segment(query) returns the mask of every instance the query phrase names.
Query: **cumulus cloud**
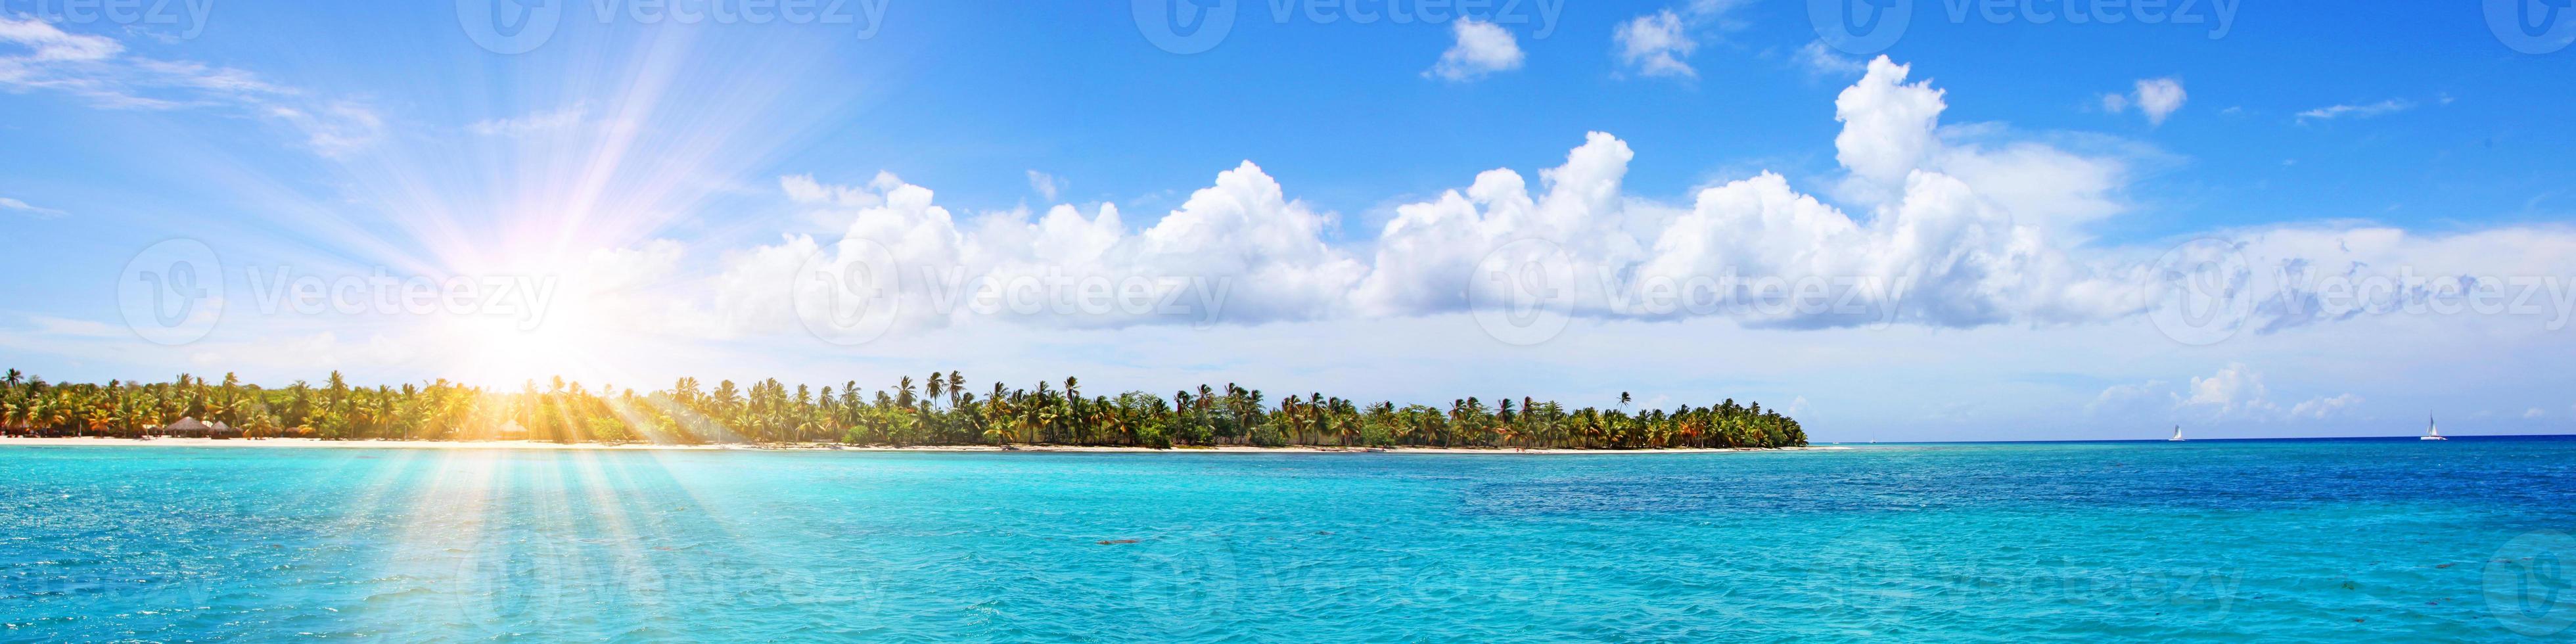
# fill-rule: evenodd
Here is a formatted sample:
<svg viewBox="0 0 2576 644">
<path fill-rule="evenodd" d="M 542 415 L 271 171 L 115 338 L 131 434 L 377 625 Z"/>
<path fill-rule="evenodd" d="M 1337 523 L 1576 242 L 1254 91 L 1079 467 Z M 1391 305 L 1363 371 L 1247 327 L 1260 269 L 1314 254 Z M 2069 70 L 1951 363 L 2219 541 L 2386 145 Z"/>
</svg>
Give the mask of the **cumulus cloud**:
<svg viewBox="0 0 2576 644">
<path fill-rule="evenodd" d="M 1138 324 L 1255 323 L 1323 317 L 1341 311 L 1343 296 L 1366 274 L 1366 266 L 1322 241 L 1332 220 L 1293 199 L 1259 167 L 1248 162 L 1226 172 L 1147 228 L 1130 231 L 1116 205 L 1102 204 L 1090 213 L 1062 204 L 1038 213 L 1017 209 L 962 216 L 937 203 L 933 191 L 884 173 L 866 186 L 827 185 L 802 175 L 784 178 L 781 186 L 795 201 L 835 211 L 850 223 L 837 242 L 796 234 L 730 258 L 715 308 L 730 325 L 758 329 L 794 328 L 798 302 L 829 296 L 797 278 L 801 266 L 845 267 L 857 262 L 891 270 L 896 328 L 938 328 L 968 317 L 989 316 L 1051 326 L 1110 327 Z M 1128 306 L 1118 289 L 1138 288 L 1151 306 Z"/>
<path fill-rule="evenodd" d="M 2134 105 L 2154 125 L 2160 125 L 2172 114 L 2180 109 L 2187 100 L 2187 95 L 2180 81 L 2174 78 L 2142 79 L 2135 83 L 2135 89 L 2129 94 L 2105 94 L 2102 99 L 2106 112 L 2121 113 Z"/>
<path fill-rule="evenodd" d="M 1246 161 L 1140 229 L 1115 205 L 952 213 L 929 190 L 884 173 L 864 185 L 834 185 L 804 174 L 781 177 L 780 189 L 814 221 L 834 221 L 841 237 L 800 235 L 727 256 L 729 292 L 707 317 L 739 325 L 792 327 L 795 293 L 783 285 L 819 252 L 835 267 L 849 263 L 837 242 L 857 239 L 890 249 L 906 296 L 945 299 L 905 306 L 907 324 L 938 327 L 971 315 L 961 304 L 1006 283 L 1145 282 L 1147 292 L 1211 297 L 1187 316 L 1024 307 L 994 317 L 1041 325 L 1102 326 L 1188 322 L 1192 324 L 1425 315 L 1471 310 L 1499 287 L 1479 269 L 1495 266 L 1547 266 L 1556 303 L 1577 317 L 1658 320 L 1715 317 L 1753 326 L 1809 328 L 1904 324 L 1943 328 L 2098 323 L 2150 312 L 2172 294 L 2153 269 L 2161 246 L 2095 246 L 2088 230 L 2125 212 L 2130 160 L 2118 146 L 2065 147 L 2065 137 L 2031 138 L 1994 124 L 1943 125 L 1944 91 L 1882 56 L 1835 101 L 1837 174 L 1816 179 L 1830 194 L 1809 194 L 1786 176 L 1769 171 L 1701 187 L 1680 203 L 1628 194 L 1623 182 L 1638 153 L 1612 133 L 1591 132 L 1556 165 L 1529 175 L 1506 167 L 1485 171 L 1463 186 L 1395 205 L 1390 220 L 1347 246 L 1330 241 L 1338 218 L 1295 199 L 1260 167 Z M 2391 229 L 2337 224 L 2218 232 L 2260 304 L 2249 308 L 2247 324 L 2261 334 L 2355 315 L 2328 305 L 2311 276 L 2379 274 L 2417 268 L 2420 276 L 2576 274 L 2576 232 L 2525 229 L 2419 236 Z M 2195 378 L 2172 402 L 2235 413 L 2260 407 L 2281 416 L 2249 369 Z M 2298 412 L 2317 416 L 2354 403 L 2327 397 Z M 1030 185 L 1042 194 L 1061 182 L 1035 172 Z"/>
<path fill-rule="evenodd" d="M 1906 85 L 1911 68 L 1882 56 L 1869 63 L 1865 77 L 1836 97 L 1836 120 L 1845 125 L 1835 139 L 1836 159 L 1857 178 L 1883 190 L 1902 185 L 1909 174 L 1924 166 L 1939 148 L 1937 118 L 1946 108 L 1943 91 L 1932 88 L 1929 80 Z"/>
<path fill-rule="evenodd" d="M 2268 411 L 2276 407 L 2268 401 L 2268 390 L 2260 374 L 2241 363 L 2231 363 L 2210 376 L 2191 378 L 2186 391 L 2189 395 L 2180 402 L 2182 406 L 2208 408 L 2223 416 L 2231 413 Z"/>
<path fill-rule="evenodd" d="M 1521 68 L 1525 56 L 1513 35 L 1507 30 L 1490 22 L 1463 18 L 1452 23 L 1456 43 L 1445 51 L 1433 67 L 1424 72 L 1425 76 L 1456 82 L 1472 81 L 1492 73 Z"/>
</svg>

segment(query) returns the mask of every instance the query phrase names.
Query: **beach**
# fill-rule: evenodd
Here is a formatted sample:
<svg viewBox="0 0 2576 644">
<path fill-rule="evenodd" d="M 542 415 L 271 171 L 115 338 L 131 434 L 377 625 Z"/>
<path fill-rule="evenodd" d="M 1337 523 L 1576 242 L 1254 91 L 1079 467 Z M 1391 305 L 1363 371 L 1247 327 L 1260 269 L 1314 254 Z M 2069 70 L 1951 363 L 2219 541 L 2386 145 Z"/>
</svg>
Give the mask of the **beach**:
<svg viewBox="0 0 2576 644">
<path fill-rule="evenodd" d="M 1572 449 L 1461 448 L 1394 447 L 1388 448 L 1293 446 L 1281 447 L 1232 446 L 1195 446 L 1160 449 L 1140 447 L 1044 445 L 985 446 L 865 446 L 817 443 L 745 444 L 562 443 L 542 441 L 366 440 L 328 440 L 305 438 L 224 439 L 160 437 L 143 440 L 124 438 L 12 438 L 0 438 L 0 447 L 143 447 L 190 448 L 551 450 L 643 451 L 647 450 L 821 452 L 1098 453 L 1245 454 L 1362 453 L 1513 455 L 1704 454 L 1850 449 L 1837 446 L 1814 446 L 1761 449 L 1757 448 L 1598 450 Z"/>
</svg>

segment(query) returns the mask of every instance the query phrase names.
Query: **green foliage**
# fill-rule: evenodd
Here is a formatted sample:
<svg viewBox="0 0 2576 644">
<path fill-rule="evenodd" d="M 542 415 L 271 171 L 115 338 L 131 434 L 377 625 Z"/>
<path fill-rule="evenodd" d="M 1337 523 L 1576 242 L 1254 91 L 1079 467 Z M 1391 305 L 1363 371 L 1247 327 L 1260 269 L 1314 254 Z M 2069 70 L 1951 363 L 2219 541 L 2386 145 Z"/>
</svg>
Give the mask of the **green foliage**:
<svg viewBox="0 0 2576 644">
<path fill-rule="evenodd" d="M 774 379 L 744 384 L 723 380 L 710 388 L 685 377 L 666 389 L 645 393 L 554 379 L 499 392 L 440 380 L 394 387 L 353 385 L 336 371 L 319 388 L 300 381 L 275 390 L 244 383 L 229 374 L 218 384 L 184 374 L 169 383 L 58 384 L 16 373 L 0 380 L 0 433 L 55 436 L 141 436 L 185 417 L 224 423 L 250 437 L 307 436 L 342 440 L 407 439 L 596 441 L 686 444 L 717 442 L 913 445 L 1030 444 L 1169 447 L 1226 445 L 1627 449 L 1684 448 L 1761 448 L 1805 445 L 1807 438 L 1797 421 L 1774 410 L 1729 400 L 1713 406 L 1629 410 L 1634 398 L 1623 395 L 1616 409 L 1568 408 L 1549 400 L 1460 398 L 1442 407 L 1381 402 L 1369 405 L 1318 393 L 1292 394 L 1271 403 L 1264 392 L 1231 384 L 1178 390 L 1169 398 L 1140 391 L 1085 397 L 1076 378 L 1019 389 L 996 383 L 985 393 L 972 392 L 954 371 L 866 393 L 856 384 L 791 386 Z"/>
</svg>

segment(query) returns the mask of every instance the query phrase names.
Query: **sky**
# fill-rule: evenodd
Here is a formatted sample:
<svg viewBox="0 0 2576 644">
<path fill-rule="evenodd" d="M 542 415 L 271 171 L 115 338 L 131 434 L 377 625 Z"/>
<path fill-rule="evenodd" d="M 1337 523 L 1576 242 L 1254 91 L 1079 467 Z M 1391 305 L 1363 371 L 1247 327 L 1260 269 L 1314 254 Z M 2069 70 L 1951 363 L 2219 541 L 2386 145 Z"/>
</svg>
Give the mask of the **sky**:
<svg viewBox="0 0 2576 644">
<path fill-rule="evenodd" d="M 1885 2 L 1141 0 L 1088 3 L 686 0 L 464 0 L 412 3 L 0 1 L 0 222 L 13 261 L 0 301 L 0 364 L 60 381 L 232 374 L 274 387 L 340 370 L 360 384 L 455 380 L 506 388 L 557 374 L 592 385 L 659 389 L 679 377 L 885 386 L 903 375 L 960 370 L 976 387 L 1080 376 L 1089 391 L 1171 391 L 1207 383 L 1403 402 L 1530 396 L 1608 407 L 1625 391 L 1646 407 L 1753 400 L 1795 414 L 1818 441 L 2162 438 L 2410 435 L 2437 414 L 2450 435 L 2576 432 L 2576 226 L 2575 11 L 2503 1 L 2320 7 L 2277 3 L 1903 0 Z"/>
</svg>

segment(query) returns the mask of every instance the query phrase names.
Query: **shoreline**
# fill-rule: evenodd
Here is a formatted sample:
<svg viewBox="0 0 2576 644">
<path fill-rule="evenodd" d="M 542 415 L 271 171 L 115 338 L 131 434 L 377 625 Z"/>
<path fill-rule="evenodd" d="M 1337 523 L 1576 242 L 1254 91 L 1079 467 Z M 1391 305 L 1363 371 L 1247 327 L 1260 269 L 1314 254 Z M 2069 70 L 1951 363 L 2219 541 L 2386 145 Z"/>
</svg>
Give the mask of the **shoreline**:
<svg viewBox="0 0 2576 644">
<path fill-rule="evenodd" d="M 997 453 L 1110 453 L 1351 454 L 1374 453 L 1401 454 L 1559 455 L 1752 453 L 1780 451 L 1849 450 L 1839 445 L 1772 448 L 1691 448 L 1626 450 L 1588 449 L 1442 448 L 1404 447 L 1373 451 L 1369 448 L 1299 446 L 1281 447 L 1226 446 L 1161 449 L 1138 447 L 1025 445 L 1008 447 L 988 446 L 860 446 L 829 444 L 800 444 L 776 445 L 724 444 L 695 445 L 572 443 L 529 441 L 365 440 L 331 441 L 305 438 L 227 439 L 160 437 L 147 440 L 124 438 L 0 438 L 0 447 L 146 447 L 201 448 L 366 449 L 692 451 Z"/>
</svg>

